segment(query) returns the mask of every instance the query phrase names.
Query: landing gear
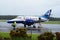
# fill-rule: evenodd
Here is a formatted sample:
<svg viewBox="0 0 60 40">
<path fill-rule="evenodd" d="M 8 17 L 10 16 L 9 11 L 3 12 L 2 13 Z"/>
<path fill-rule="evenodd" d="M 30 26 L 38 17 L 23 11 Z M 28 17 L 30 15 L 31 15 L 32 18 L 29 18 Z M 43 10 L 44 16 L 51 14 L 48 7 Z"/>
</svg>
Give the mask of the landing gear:
<svg viewBox="0 0 60 40">
<path fill-rule="evenodd" d="M 24 28 L 26 28 L 26 24 L 24 24 Z"/>
<path fill-rule="evenodd" d="M 36 28 L 35 24 L 33 24 L 33 28 Z"/>
<path fill-rule="evenodd" d="M 42 25 L 40 24 L 42 23 L 37 23 L 39 24 L 38 27 L 39 29 L 37 30 L 41 32 Z"/>
<path fill-rule="evenodd" d="M 35 24 L 34 26 L 33 24 L 33 28 L 36 28 Z"/>
</svg>

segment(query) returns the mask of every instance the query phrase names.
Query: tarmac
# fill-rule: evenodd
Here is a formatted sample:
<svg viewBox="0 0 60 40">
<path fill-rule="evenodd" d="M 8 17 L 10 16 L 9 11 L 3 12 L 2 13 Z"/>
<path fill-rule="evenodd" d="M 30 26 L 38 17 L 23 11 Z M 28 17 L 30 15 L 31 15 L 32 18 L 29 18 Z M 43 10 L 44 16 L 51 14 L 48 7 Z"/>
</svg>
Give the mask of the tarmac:
<svg viewBox="0 0 60 40">
<path fill-rule="evenodd" d="M 37 31 L 38 27 L 37 29 L 38 24 L 36 24 L 36 28 L 33 29 L 35 30 L 27 30 L 27 33 L 31 33 L 31 32 L 35 34 L 39 34 L 43 33 L 47 31 L 52 31 L 53 33 L 58 32 L 60 32 L 60 24 L 42 24 L 42 28 L 41 28 L 38 30 Z M 13 27 L 11 26 L 12 25 L 5 22 L 0 22 L 0 32 L 11 32 L 9 31 L 13 29 Z M 17 24 L 16 28 L 24 27 L 23 26 L 23 24 Z"/>
</svg>

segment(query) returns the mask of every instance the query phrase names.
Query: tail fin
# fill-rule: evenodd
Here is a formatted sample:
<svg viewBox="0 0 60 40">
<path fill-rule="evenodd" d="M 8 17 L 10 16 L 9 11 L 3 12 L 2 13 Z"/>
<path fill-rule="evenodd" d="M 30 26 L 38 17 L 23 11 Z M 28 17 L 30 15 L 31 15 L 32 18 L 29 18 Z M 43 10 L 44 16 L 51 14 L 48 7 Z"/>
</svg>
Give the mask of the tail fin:
<svg viewBox="0 0 60 40">
<path fill-rule="evenodd" d="M 45 18 L 49 19 L 51 14 L 52 9 L 48 10 L 43 16 Z"/>
</svg>

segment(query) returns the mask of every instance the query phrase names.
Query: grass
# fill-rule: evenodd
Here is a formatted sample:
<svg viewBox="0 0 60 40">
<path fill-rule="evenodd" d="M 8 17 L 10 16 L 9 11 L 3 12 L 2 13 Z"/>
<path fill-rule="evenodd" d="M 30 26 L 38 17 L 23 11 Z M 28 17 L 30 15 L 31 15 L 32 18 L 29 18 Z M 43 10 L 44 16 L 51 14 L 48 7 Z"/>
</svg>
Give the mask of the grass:
<svg viewBox="0 0 60 40">
<path fill-rule="evenodd" d="M 33 34 L 32 36 L 32 40 L 37 40 L 37 37 L 40 35 L 38 34 Z"/>
<path fill-rule="evenodd" d="M 4 32 L 0 32 L 0 37 L 4 37 L 2 38 L 6 37 L 4 38 L 10 38 L 10 37 L 9 33 Z M 32 39 L 32 40 L 37 40 L 37 37 L 40 35 L 38 34 L 32 34 Z M 16 40 L 22 39 L 20 40 L 24 40 L 26 39 L 20 38 L 18 38 L 14 37 L 14 40 L 15 40 L 18 39 Z M 54 40 L 56 40 L 56 37 L 54 37 Z M 27 39 L 27 40 L 31 40 L 31 39 Z M 30 35 L 29 33 L 28 35 Z"/>
<path fill-rule="evenodd" d="M 0 22 L 6 22 L 8 20 L 0 20 Z"/>
<path fill-rule="evenodd" d="M 42 22 L 42 24 L 60 24 L 60 21 L 49 21 L 47 22 Z"/>
<path fill-rule="evenodd" d="M 9 33 L 4 32 L 0 32 L 0 37 L 1 37 L 5 38 L 3 37 L 7 38 L 11 38 L 9 34 Z M 37 40 L 37 38 L 39 34 L 32 34 L 32 40 Z M 24 40 L 22 37 L 21 40 Z M 30 35 L 29 33 L 28 35 Z M 15 37 L 14 39 L 16 39 Z M 18 37 L 17 39 L 19 39 Z M 31 40 L 30 38 L 29 40 Z M 28 39 L 27 38 L 27 40 L 28 40 Z"/>
<path fill-rule="evenodd" d="M 2 38 L 6 37 L 4 38 L 10 38 L 10 37 L 9 33 L 4 32 L 0 32 L 0 37 L 4 37 Z"/>
</svg>

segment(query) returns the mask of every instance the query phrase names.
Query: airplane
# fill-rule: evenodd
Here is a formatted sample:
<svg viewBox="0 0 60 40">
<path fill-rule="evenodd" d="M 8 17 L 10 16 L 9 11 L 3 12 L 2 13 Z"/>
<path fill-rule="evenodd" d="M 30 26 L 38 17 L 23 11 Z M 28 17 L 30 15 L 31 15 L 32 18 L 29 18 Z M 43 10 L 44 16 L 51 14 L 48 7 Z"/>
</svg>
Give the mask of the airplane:
<svg viewBox="0 0 60 40">
<path fill-rule="evenodd" d="M 36 23 L 45 22 L 49 20 L 52 10 L 53 9 L 48 10 L 44 15 L 40 16 L 19 16 L 14 19 L 6 21 L 8 22 L 6 23 L 12 23 L 16 22 L 17 24 L 20 23 L 24 24 L 25 29 L 27 24 L 27 26 L 35 25 L 34 24 Z"/>
</svg>

